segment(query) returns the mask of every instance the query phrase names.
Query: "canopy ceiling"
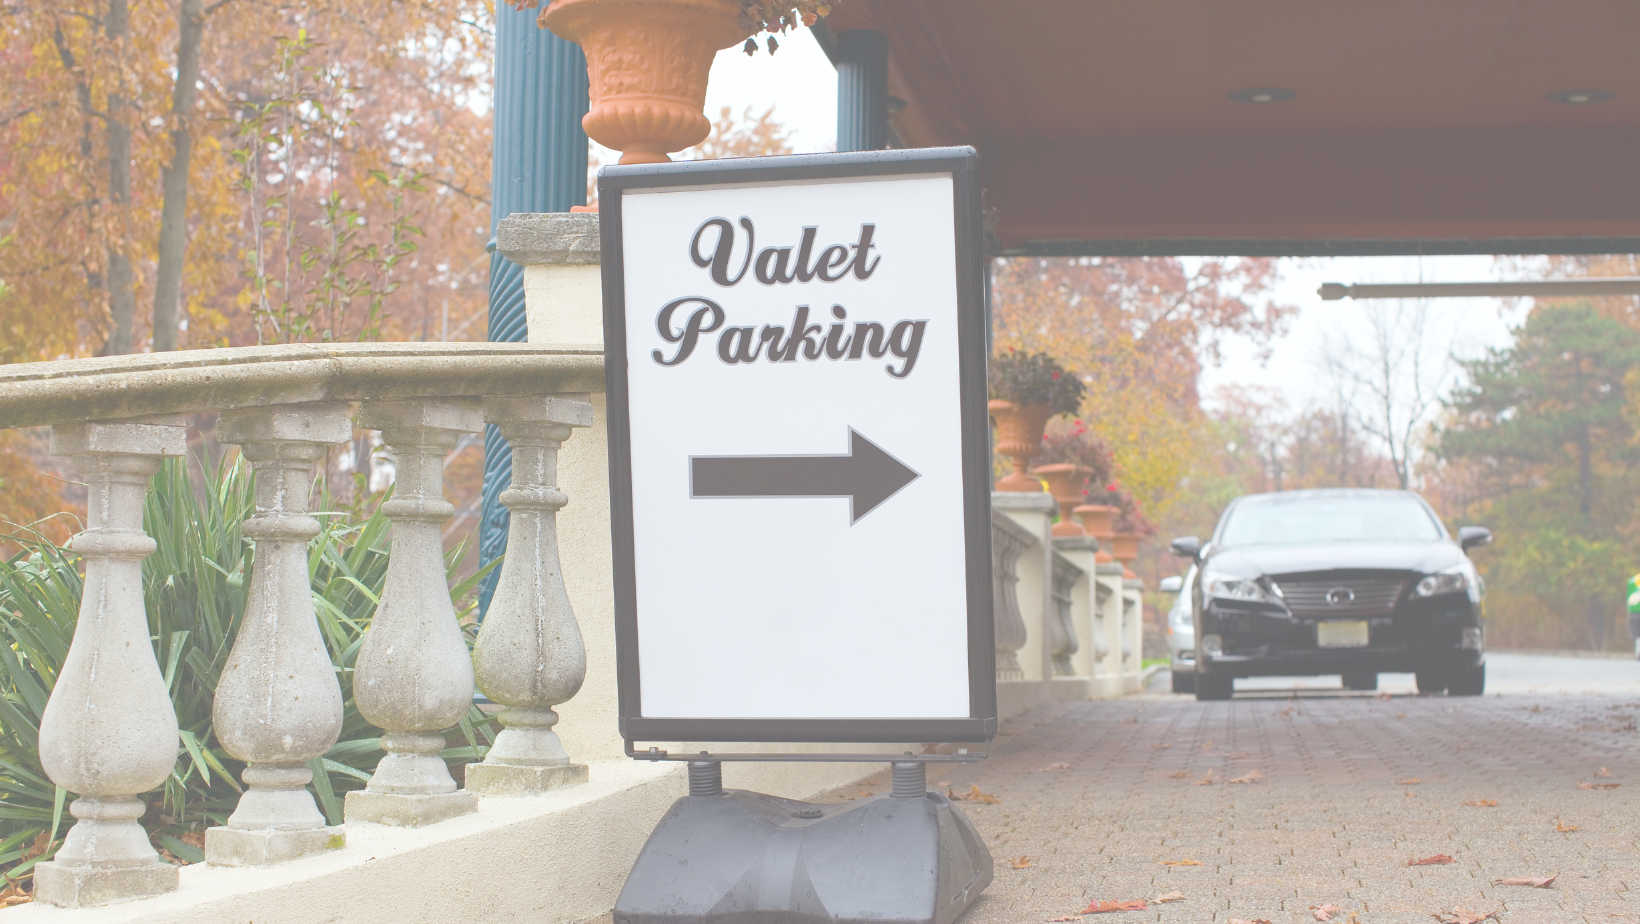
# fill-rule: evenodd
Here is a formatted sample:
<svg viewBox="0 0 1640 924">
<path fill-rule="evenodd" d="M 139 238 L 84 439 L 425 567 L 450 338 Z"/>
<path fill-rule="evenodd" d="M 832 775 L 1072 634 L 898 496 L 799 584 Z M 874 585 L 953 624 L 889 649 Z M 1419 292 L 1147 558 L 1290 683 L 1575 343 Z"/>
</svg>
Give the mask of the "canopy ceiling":
<svg viewBox="0 0 1640 924">
<path fill-rule="evenodd" d="M 973 144 L 983 155 L 994 237 L 1004 252 L 1058 254 L 1137 253 L 1512 253 L 1640 251 L 1640 3 L 1629 0 L 900 0 L 843 0 L 828 18 L 829 32 L 874 29 L 889 36 L 889 93 L 906 103 L 890 120 L 905 146 Z M 1249 87 L 1291 90 L 1294 98 L 1262 105 L 1234 101 L 1229 94 Z M 1576 106 L 1546 98 L 1563 90 L 1607 90 L 1612 98 Z"/>
</svg>

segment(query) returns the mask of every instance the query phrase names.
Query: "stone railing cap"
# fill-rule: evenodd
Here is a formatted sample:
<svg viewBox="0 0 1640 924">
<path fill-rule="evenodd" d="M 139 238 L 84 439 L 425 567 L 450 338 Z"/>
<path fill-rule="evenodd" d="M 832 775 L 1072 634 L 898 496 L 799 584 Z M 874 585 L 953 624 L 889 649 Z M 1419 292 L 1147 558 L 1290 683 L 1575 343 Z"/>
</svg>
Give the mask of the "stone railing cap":
<svg viewBox="0 0 1640 924">
<path fill-rule="evenodd" d="M 1125 574 L 1125 569 L 1120 563 L 1114 562 L 1101 562 L 1096 565 L 1096 574 L 1105 576 L 1114 575 L 1120 576 Z"/>
<path fill-rule="evenodd" d="M 1124 580 L 1124 588 L 1131 589 L 1144 590 L 1145 584 L 1142 578 L 1128 578 Z"/>
<path fill-rule="evenodd" d="M 1051 514 L 1058 511 L 1058 505 L 1052 496 L 1044 492 L 1006 492 L 992 491 L 992 506 L 997 509 L 1035 511 Z"/>
<path fill-rule="evenodd" d="M 298 344 L 175 351 L 0 366 L 0 428 L 9 428 L 325 401 L 532 394 L 582 394 L 604 391 L 602 347 L 596 344 L 458 343 L 380 343 Z"/>
<path fill-rule="evenodd" d="M 1091 536 L 1063 536 L 1053 538 L 1053 545 L 1058 549 L 1068 551 L 1074 551 L 1097 552 L 1100 547 L 1098 540 Z"/>
<path fill-rule="evenodd" d="M 496 234 L 497 250 L 514 263 L 521 265 L 597 265 L 601 263 L 601 242 L 599 217 L 597 213 L 514 213 L 502 219 L 498 224 Z"/>
</svg>

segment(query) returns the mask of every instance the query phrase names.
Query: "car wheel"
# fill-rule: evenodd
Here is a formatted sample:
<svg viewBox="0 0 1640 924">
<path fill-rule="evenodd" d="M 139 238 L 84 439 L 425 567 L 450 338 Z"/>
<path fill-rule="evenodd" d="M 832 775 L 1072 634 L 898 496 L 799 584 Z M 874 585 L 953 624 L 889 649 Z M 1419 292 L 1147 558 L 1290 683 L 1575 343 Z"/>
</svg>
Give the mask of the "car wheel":
<svg viewBox="0 0 1640 924">
<path fill-rule="evenodd" d="M 1466 667 L 1455 669 L 1448 676 L 1447 688 L 1449 695 L 1458 696 L 1478 696 L 1484 694 L 1485 680 L 1485 664 L 1470 668 Z"/>
<path fill-rule="evenodd" d="M 1431 695 L 1446 691 L 1446 676 L 1439 671 L 1427 669 L 1415 671 L 1417 689 L 1420 694 Z"/>
<path fill-rule="evenodd" d="M 1196 675 L 1192 672 L 1173 670 L 1171 674 L 1172 684 L 1172 692 L 1176 694 L 1189 694 L 1195 691 Z"/>
<path fill-rule="evenodd" d="M 1346 689 L 1354 691 L 1369 691 L 1376 690 L 1378 686 L 1378 675 L 1374 672 L 1347 672 L 1342 675 L 1343 685 Z"/>
<path fill-rule="evenodd" d="M 1233 678 L 1220 675 L 1198 675 L 1195 679 L 1194 687 L 1197 701 L 1219 701 L 1232 699 L 1233 691 Z"/>
</svg>

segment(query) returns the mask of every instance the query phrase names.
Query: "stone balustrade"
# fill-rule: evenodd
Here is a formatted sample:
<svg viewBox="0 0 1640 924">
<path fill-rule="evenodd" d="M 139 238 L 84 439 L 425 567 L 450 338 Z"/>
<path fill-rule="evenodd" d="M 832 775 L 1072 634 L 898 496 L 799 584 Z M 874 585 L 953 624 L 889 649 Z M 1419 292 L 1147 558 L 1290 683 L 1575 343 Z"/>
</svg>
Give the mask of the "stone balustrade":
<svg viewBox="0 0 1640 924">
<path fill-rule="evenodd" d="M 585 671 L 585 651 L 562 582 L 552 516 L 569 500 L 554 482 L 557 446 L 593 419 L 587 393 L 602 389 L 602 349 L 501 344 L 383 344 L 259 347 L 29 364 L 0 369 L 0 426 L 51 425 L 53 452 L 70 457 L 89 485 L 87 528 L 70 542 L 86 563 L 84 593 L 74 638 L 41 720 L 40 749 L 47 776 L 76 796 L 69 809 L 76 821 L 54 859 L 35 868 L 35 900 L 74 908 L 163 893 L 178 887 L 178 869 L 160 860 L 140 822 L 143 794 L 165 782 L 179 754 L 177 721 L 148 637 L 140 564 L 156 545 L 141 529 L 145 491 L 163 459 L 184 454 L 186 412 L 217 411 L 219 439 L 240 446 L 257 482 L 255 512 L 242 529 L 257 545 L 243 622 L 216 689 L 212 721 L 221 747 L 245 763 L 243 795 L 227 824 L 206 831 L 205 860 L 214 865 L 265 866 L 342 846 L 345 833 L 327 825 L 308 790 L 309 763 L 336 742 L 343 720 L 342 690 L 317 625 L 309 583 L 307 545 L 320 526 L 307 510 L 315 463 L 353 434 L 355 401 L 358 426 L 379 430 L 398 461 L 395 495 L 383 505 L 391 542 L 386 584 L 356 660 L 353 683 L 360 714 L 383 730 L 384 756 L 365 789 L 347 793 L 345 819 L 417 827 L 474 811 L 479 793 L 529 792 L 586 780 L 553 735 L 553 706 L 575 695 Z M 459 789 L 442 757 L 443 731 L 458 723 L 473 701 L 475 672 L 445 579 L 440 525 L 454 513 L 443 493 L 443 460 L 461 434 L 481 429 L 488 419 L 514 439 L 518 480 L 502 499 L 512 507 L 513 555 L 506 558 L 481 642 L 482 685 L 507 707 L 498 744 L 474 773 L 475 792 Z"/>
<path fill-rule="evenodd" d="M 1130 587 L 1120 563 L 1099 560 L 1100 542 L 1091 536 L 1053 536 L 1051 526 L 1059 505 L 1046 493 L 996 491 L 993 495 L 994 612 L 999 700 L 1004 718 L 1046 701 L 1113 697 L 1139 691 L 1141 680 L 1142 599 L 1136 585 Z"/>
</svg>

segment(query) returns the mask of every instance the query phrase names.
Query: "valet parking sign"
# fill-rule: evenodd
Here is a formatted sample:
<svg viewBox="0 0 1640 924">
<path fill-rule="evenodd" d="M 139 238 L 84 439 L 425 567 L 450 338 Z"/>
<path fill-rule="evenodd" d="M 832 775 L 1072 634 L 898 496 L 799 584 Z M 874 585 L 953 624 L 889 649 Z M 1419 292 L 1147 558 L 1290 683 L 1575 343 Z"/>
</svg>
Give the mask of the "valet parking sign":
<svg viewBox="0 0 1640 924">
<path fill-rule="evenodd" d="M 613 167 L 599 173 L 622 730 L 628 741 L 982 741 L 995 730 L 988 442 L 977 162 L 972 149 L 956 148 Z"/>
</svg>

